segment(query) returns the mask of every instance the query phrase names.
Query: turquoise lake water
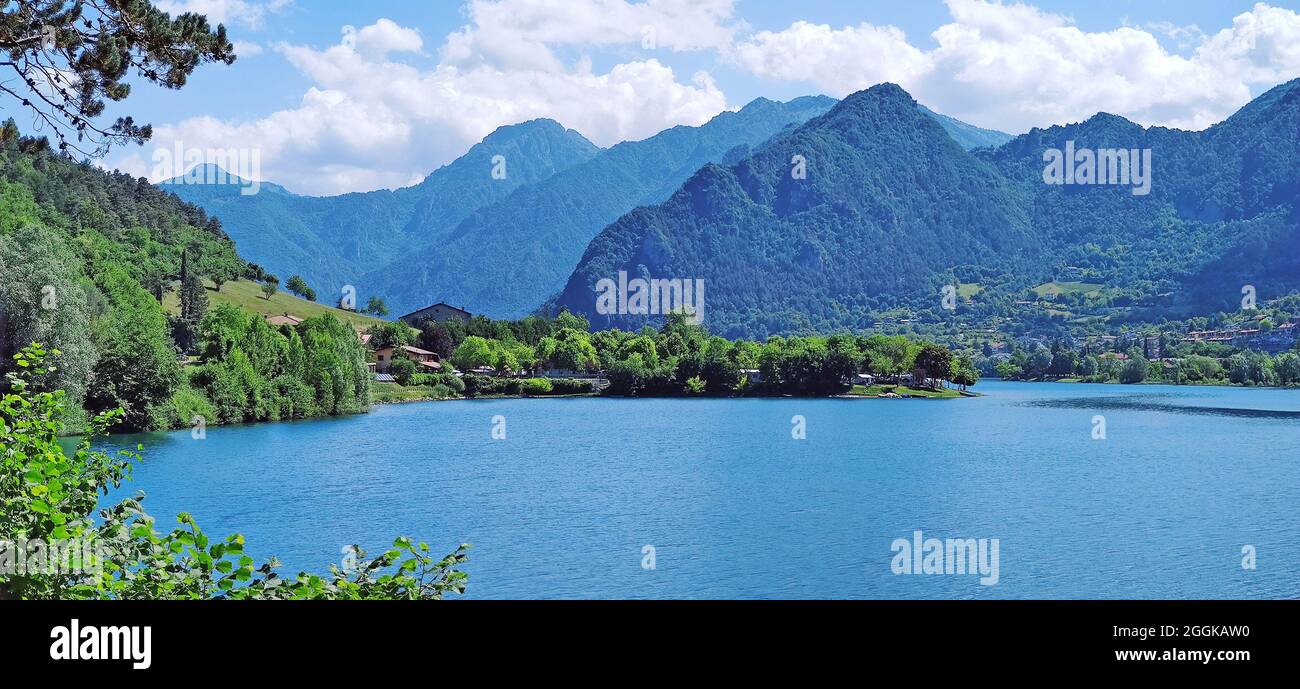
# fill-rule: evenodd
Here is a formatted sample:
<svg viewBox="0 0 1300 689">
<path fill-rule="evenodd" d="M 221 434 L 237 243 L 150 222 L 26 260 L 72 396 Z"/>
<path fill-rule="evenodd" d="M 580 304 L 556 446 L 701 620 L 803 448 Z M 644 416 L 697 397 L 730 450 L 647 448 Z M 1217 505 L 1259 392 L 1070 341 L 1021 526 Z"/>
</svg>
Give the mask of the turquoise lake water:
<svg viewBox="0 0 1300 689">
<path fill-rule="evenodd" d="M 281 574 L 326 570 L 352 542 L 377 553 L 401 533 L 426 540 L 440 553 L 471 542 L 469 598 L 1300 598 L 1300 391 L 1215 388 L 982 382 L 978 400 L 520 399 L 388 405 L 348 418 L 208 429 L 202 441 L 185 432 L 113 438 L 146 446 L 134 480 L 109 499 L 145 490 L 145 507 L 168 529 L 176 512 L 190 511 L 210 534 L 244 533 L 258 561 L 275 553 L 286 563 Z M 997 583 L 982 586 L 979 575 L 900 575 L 893 572 L 896 539 L 911 540 L 918 529 L 926 539 L 998 539 Z M 805 418 L 806 440 L 792 438 L 794 416 Z M 496 416 L 505 417 L 505 440 L 491 438 Z M 1255 569 L 1242 568 L 1244 546 L 1253 546 Z M 1104 417 L 1105 439 L 1094 439 L 1096 415 Z"/>
</svg>

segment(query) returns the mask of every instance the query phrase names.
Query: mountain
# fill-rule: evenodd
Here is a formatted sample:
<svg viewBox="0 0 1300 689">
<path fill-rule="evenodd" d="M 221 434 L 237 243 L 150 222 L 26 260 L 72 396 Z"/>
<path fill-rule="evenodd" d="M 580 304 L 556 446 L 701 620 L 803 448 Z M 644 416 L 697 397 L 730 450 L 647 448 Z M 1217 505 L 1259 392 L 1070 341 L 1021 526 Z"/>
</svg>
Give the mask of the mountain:
<svg viewBox="0 0 1300 689">
<path fill-rule="evenodd" d="M 953 281 L 983 284 L 970 309 L 991 316 L 1020 316 L 1027 310 L 1019 292 L 1072 270 L 1108 287 L 1107 306 L 1124 306 L 1130 318 L 1156 318 L 1224 307 L 1240 299 L 1242 285 L 1254 285 L 1262 298 L 1296 289 L 1300 279 L 1296 204 L 1300 126 L 1300 79 L 1270 91 L 1221 124 L 1199 133 L 1143 126 L 1103 113 L 1081 123 L 1033 130 L 994 149 L 965 150 L 948 127 L 895 85 L 881 85 L 849 96 L 828 113 L 776 138 L 735 164 L 705 166 L 663 204 L 637 209 L 603 230 L 588 247 L 558 298 L 547 306 L 588 314 L 596 326 L 640 327 L 646 319 L 597 313 L 596 282 L 626 272 L 629 277 L 699 279 L 706 285 L 704 320 L 712 330 L 728 336 L 763 337 L 775 333 L 869 327 L 884 311 L 901 306 L 930 320 L 941 320 L 940 287 Z M 1046 184 L 1044 178 L 1045 153 L 1066 148 L 1149 150 L 1153 164 L 1149 194 L 1141 195 L 1130 185 Z M 807 160 L 806 180 L 792 176 L 790 160 L 798 154 Z"/>
<path fill-rule="evenodd" d="M 205 183 L 204 173 L 225 174 L 219 169 L 202 169 L 188 181 L 181 177 L 163 186 L 222 220 L 244 256 L 282 278 L 298 273 L 325 295 L 349 284 L 358 288 L 362 298 L 381 295 L 398 313 L 443 299 L 495 316 L 519 316 L 558 291 L 589 240 L 603 227 L 637 206 L 663 202 L 698 168 L 709 162 L 731 165 L 742 161 L 769 139 L 831 109 L 834 99 L 808 96 L 784 104 L 760 98 L 736 112 L 726 112 L 700 127 L 675 127 L 643 141 L 627 142 L 603 151 L 550 119 L 500 128 L 466 154 L 413 187 L 327 197 L 299 196 L 271 182 L 262 182 L 258 194 L 242 195 L 238 178 L 231 184 Z M 922 109 L 965 149 L 987 146 L 1010 137 Z M 507 178 L 499 181 L 487 175 L 497 154 L 507 161 Z"/>
<path fill-rule="evenodd" d="M 1024 206 L 1023 190 L 1002 177 L 991 165 L 970 155 L 899 87 L 886 84 L 849 96 L 831 111 L 778 138 L 733 167 L 705 166 L 664 204 L 635 211 L 607 228 L 591 243 L 557 301 L 559 305 L 588 315 L 595 323 L 638 327 L 637 317 L 619 318 L 596 313 L 594 285 L 625 270 L 631 277 L 699 279 L 707 285 L 705 318 L 714 332 L 762 337 L 771 332 L 832 327 L 867 318 L 878 294 L 916 296 L 928 290 L 935 267 L 967 263 L 1007 266 L 1020 254 L 1038 249 Z M 806 178 L 800 178 L 790 166 L 797 155 L 806 161 Z"/>
<path fill-rule="evenodd" d="M 407 253 L 412 247 L 434 245 L 456 224 L 479 208 L 509 196 L 512 192 L 590 159 L 601 150 L 578 133 L 544 119 L 499 128 L 459 158 L 428 175 L 420 184 L 394 191 L 385 190 L 328 197 L 298 196 L 273 183 L 262 183 L 257 194 L 242 195 L 238 178 L 233 184 L 189 184 L 181 177 L 159 186 L 221 218 L 225 230 L 238 244 L 241 255 L 284 279 L 296 272 L 323 295 L 337 295 L 344 285 L 355 285 L 361 293 L 373 293 L 362 280 L 363 274 Z M 504 160 L 504 178 L 493 177 L 496 155 Z"/>
<path fill-rule="evenodd" d="M 1240 308 L 1242 287 L 1252 284 L 1260 295 L 1280 295 L 1300 287 L 1297 201 L 1300 197 L 1300 79 L 1272 88 L 1224 121 L 1200 132 L 1140 126 L 1118 116 L 1102 113 L 1080 123 L 1033 130 L 998 149 L 975 153 L 1034 192 L 1033 225 L 1056 250 L 1039 260 L 1040 274 L 1050 276 L 1071 269 L 1089 276 L 1089 280 L 1122 287 L 1141 320 Z M 1150 194 L 1134 196 L 1127 187 L 1108 185 L 1042 185 L 1044 151 L 1063 148 L 1071 141 L 1076 148 L 1150 150 L 1152 163 Z"/>
<path fill-rule="evenodd" d="M 937 120 L 948 134 L 965 149 L 969 150 L 979 148 L 995 148 L 1014 138 L 1009 134 L 995 130 L 984 129 L 933 111 L 924 106 L 919 106 L 922 112 Z"/>
<path fill-rule="evenodd" d="M 724 112 L 699 127 L 676 126 L 642 141 L 620 143 L 539 183 L 523 187 L 495 204 L 485 205 L 469 215 L 442 238 L 367 275 L 362 283 L 384 297 L 397 313 L 440 301 L 466 306 L 469 310 L 497 317 L 519 317 L 533 310 L 544 298 L 558 291 L 590 240 L 608 224 L 635 207 L 663 201 L 701 166 L 746 152 L 791 126 L 828 111 L 836 101 L 825 97 L 803 97 L 784 104 L 760 98 L 736 112 Z"/>
</svg>

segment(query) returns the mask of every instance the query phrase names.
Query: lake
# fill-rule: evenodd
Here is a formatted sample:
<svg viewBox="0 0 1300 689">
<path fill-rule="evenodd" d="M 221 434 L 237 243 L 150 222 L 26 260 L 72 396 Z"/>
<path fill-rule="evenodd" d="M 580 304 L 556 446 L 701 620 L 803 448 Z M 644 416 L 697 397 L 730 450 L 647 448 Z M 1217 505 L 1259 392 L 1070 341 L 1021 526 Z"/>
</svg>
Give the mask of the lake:
<svg viewBox="0 0 1300 689">
<path fill-rule="evenodd" d="M 175 513 L 189 510 L 211 536 L 245 533 L 252 556 L 279 555 L 286 577 L 302 569 L 323 572 L 353 542 L 377 553 L 401 533 L 425 540 L 440 554 L 469 541 L 469 598 L 1274 598 L 1300 595 L 1300 390 L 982 382 L 983 398 L 952 400 L 730 399 L 522 399 L 436 402 L 376 407 L 371 413 L 347 418 L 215 428 L 199 441 L 188 432 L 115 437 L 113 441 L 145 444 L 134 480 L 109 499 L 146 490 L 145 507 L 169 530 Z M 978 574 L 895 574 L 918 530 L 924 539 L 997 539 L 997 583 L 984 586 Z M 1254 553 L 1254 569 L 1243 568 L 1246 548 Z M 806 439 L 791 437 L 800 415 Z M 506 439 L 492 439 L 503 420 Z"/>
</svg>

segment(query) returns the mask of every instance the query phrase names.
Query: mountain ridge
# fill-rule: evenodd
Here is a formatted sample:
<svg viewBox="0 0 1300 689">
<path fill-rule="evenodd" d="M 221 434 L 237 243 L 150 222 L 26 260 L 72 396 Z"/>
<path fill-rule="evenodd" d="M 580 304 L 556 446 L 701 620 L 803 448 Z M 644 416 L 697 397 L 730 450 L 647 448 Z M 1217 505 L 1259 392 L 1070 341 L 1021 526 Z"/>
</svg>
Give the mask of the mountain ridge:
<svg viewBox="0 0 1300 689">
<path fill-rule="evenodd" d="M 1300 120 L 1300 80 L 1274 89 L 1218 125 L 1201 132 L 1142 126 L 1103 112 L 1078 123 L 1031 130 L 998 147 L 967 150 L 919 115 L 923 108 L 898 86 L 887 83 L 850 95 L 830 111 L 781 136 L 730 167 L 706 167 L 662 205 L 634 210 L 595 237 L 561 292 L 543 308 L 569 308 L 601 325 L 637 328 L 646 320 L 595 313 L 593 287 L 598 280 L 626 272 L 630 277 L 704 279 L 708 286 L 708 319 L 713 330 L 736 338 L 868 327 L 885 311 L 902 307 L 928 322 L 943 322 L 938 288 L 957 282 L 989 285 L 965 310 L 989 318 L 1024 312 L 1019 292 L 1071 270 L 1116 286 L 1106 298 L 1129 318 L 1156 318 L 1231 306 L 1245 284 L 1279 295 L 1300 283 L 1296 210 Z M 1067 145 L 1153 151 L 1151 196 L 1134 195 L 1130 186 L 1044 184 L 1045 151 Z M 807 179 L 791 176 L 791 155 L 807 158 Z"/>
</svg>

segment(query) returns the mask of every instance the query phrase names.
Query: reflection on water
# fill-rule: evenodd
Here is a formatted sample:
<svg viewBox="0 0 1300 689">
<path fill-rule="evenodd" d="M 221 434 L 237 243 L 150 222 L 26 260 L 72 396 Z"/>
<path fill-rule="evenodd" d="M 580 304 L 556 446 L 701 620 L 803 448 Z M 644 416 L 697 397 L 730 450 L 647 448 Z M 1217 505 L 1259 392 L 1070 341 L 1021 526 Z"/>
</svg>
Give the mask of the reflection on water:
<svg viewBox="0 0 1300 689">
<path fill-rule="evenodd" d="M 1124 410 L 1146 412 L 1158 412 L 1188 415 L 1201 415 L 1240 418 L 1275 419 L 1300 419 L 1300 411 L 1286 410 L 1184 405 L 1160 401 L 1163 398 L 1173 398 L 1177 396 L 1167 394 L 1148 395 L 1051 399 L 1027 401 L 1020 405 L 1028 407 L 1100 410 Z"/>
</svg>

